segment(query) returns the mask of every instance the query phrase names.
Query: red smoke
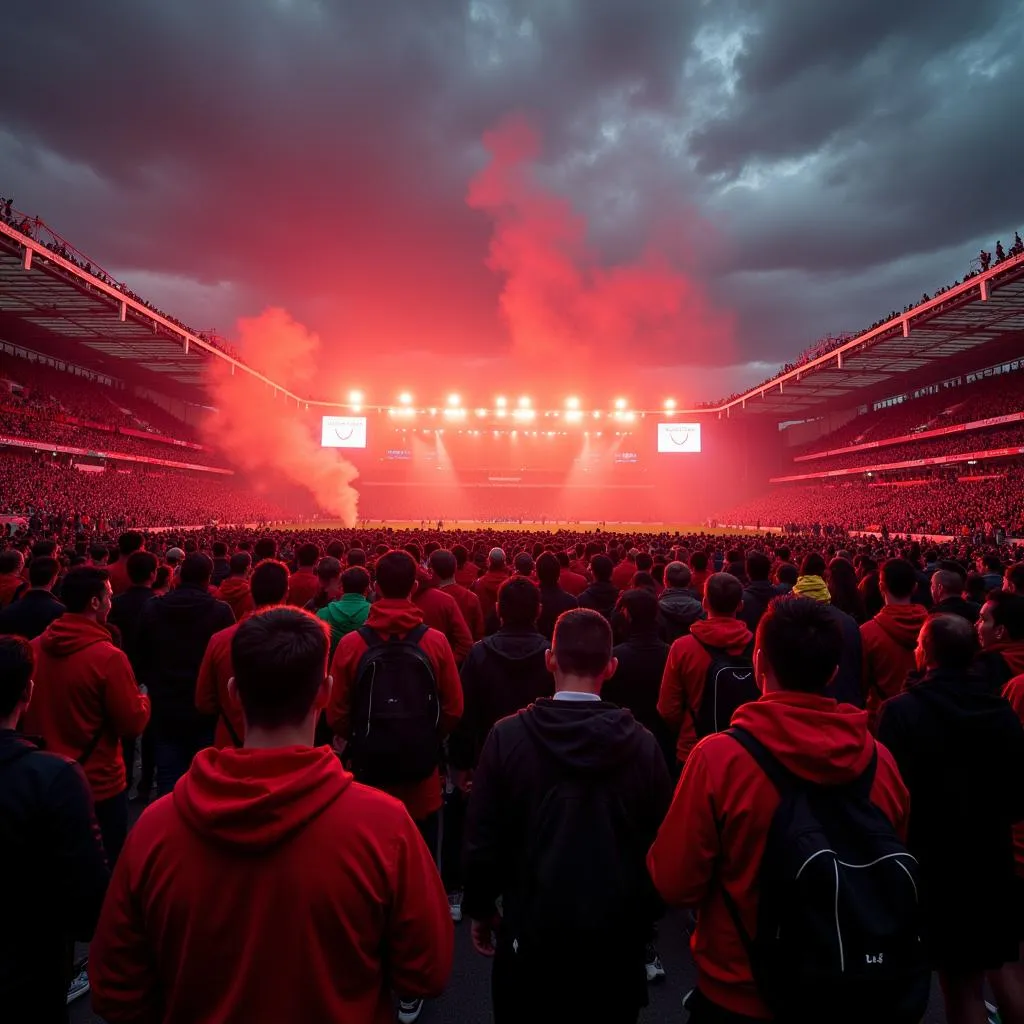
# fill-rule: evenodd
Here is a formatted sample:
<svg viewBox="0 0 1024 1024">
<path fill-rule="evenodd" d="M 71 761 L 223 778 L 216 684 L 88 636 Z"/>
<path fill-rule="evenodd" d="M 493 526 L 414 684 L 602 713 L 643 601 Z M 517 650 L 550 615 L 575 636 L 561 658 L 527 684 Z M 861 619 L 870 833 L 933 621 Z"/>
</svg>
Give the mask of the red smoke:
<svg viewBox="0 0 1024 1024">
<path fill-rule="evenodd" d="M 310 416 L 284 397 L 245 372 L 230 373 L 230 365 L 214 359 L 209 372 L 208 388 L 218 412 L 202 425 L 209 443 L 227 454 L 235 466 L 254 475 L 285 481 L 291 486 L 307 490 L 323 509 L 339 517 L 349 526 L 355 526 L 358 494 L 351 484 L 359 472 L 334 449 L 324 449 L 309 429 Z M 238 347 L 247 363 L 295 394 L 320 394 L 316 386 L 320 355 L 320 339 L 279 308 L 269 308 L 258 317 L 238 320 Z"/>
<path fill-rule="evenodd" d="M 533 166 L 540 154 L 540 138 L 523 116 L 514 116 L 483 136 L 491 161 L 469 185 L 468 206 L 486 212 L 495 221 L 487 264 L 506 279 L 501 298 L 502 313 L 509 327 L 515 360 L 526 370 L 572 371 L 574 378 L 615 375 L 623 361 L 664 365 L 697 361 L 689 352 L 731 349 L 732 317 L 710 307 L 702 283 L 671 266 L 664 256 L 651 248 L 633 265 L 604 266 L 587 241 L 587 222 L 564 198 L 547 192 L 536 179 Z"/>
</svg>

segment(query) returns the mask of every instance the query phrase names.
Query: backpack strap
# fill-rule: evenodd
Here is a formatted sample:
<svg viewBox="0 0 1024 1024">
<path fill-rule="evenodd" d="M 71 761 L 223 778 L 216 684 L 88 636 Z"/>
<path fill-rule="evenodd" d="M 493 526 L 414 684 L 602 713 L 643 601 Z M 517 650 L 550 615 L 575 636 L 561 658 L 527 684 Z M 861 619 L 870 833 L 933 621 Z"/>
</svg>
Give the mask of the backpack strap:
<svg viewBox="0 0 1024 1024">
<path fill-rule="evenodd" d="M 357 629 L 358 635 L 362 638 L 368 649 L 375 647 L 381 646 L 384 642 L 376 630 L 364 625 Z"/>
<path fill-rule="evenodd" d="M 428 631 L 428 627 L 425 623 L 421 623 L 405 635 L 404 642 L 416 644 L 418 646 Z"/>
<path fill-rule="evenodd" d="M 739 726 L 732 726 L 724 731 L 751 755 L 762 771 L 769 779 L 781 796 L 795 787 L 796 777 L 784 767 L 772 753 L 750 732 Z"/>
</svg>

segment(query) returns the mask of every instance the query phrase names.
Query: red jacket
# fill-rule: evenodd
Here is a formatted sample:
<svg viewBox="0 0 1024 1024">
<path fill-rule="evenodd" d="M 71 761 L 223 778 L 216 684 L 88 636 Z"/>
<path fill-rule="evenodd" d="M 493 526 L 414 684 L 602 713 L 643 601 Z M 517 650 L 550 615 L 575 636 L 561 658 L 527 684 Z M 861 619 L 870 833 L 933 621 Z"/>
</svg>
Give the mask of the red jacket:
<svg viewBox="0 0 1024 1024">
<path fill-rule="evenodd" d="M 586 577 L 565 567 L 560 570 L 559 581 L 559 585 L 568 593 L 572 596 L 578 597 L 588 585 L 588 581 Z"/>
<path fill-rule="evenodd" d="M 127 571 L 127 556 L 121 554 L 117 561 L 108 567 L 109 578 L 114 596 L 117 596 L 127 590 L 133 585 Z"/>
<path fill-rule="evenodd" d="M 442 585 L 438 587 L 440 591 L 449 595 L 454 599 L 468 627 L 473 643 L 484 638 L 484 621 L 479 598 L 471 591 L 456 582 L 455 584 Z M 460 660 L 464 660 L 465 654 Z"/>
<path fill-rule="evenodd" d="M 333 684 L 326 719 L 336 735 L 345 740 L 350 738 L 352 691 L 358 664 L 368 647 L 356 630 L 343 636 L 339 642 L 330 668 Z M 433 664 L 440 708 L 440 730 L 443 736 L 450 733 L 461 717 L 463 710 L 463 695 L 457 667 L 448 641 L 436 629 L 429 629 L 419 644 Z M 375 630 L 383 637 L 395 634 L 403 636 L 425 620 L 419 607 L 409 600 L 383 598 L 372 604 L 365 625 Z M 389 792 L 403 802 L 414 819 L 420 822 L 441 807 L 440 779 L 437 772 L 420 782 L 392 787 Z"/>
<path fill-rule="evenodd" d="M 1024 724 L 1024 673 L 1012 679 L 1004 688 L 1003 695 L 1008 701 Z M 1017 877 L 1024 878 L 1024 821 L 1013 826 L 1014 852 Z"/>
<path fill-rule="evenodd" d="M 237 745 L 225 721 L 226 718 L 239 741 L 244 743 L 245 733 L 245 724 L 240 704 L 228 694 L 227 684 L 233 673 L 231 654 L 231 642 L 241 623 L 236 623 L 214 634 L 210 639 L 200 667 L 196 685 L 195 700 L 197 709 L 204 714 L 218 715 L 214 743 L 216 748 L 233 747 Z"/>
<path fill-rule="evenodd" d="M 254 604 L 248 578 L 233 576 L 228 576 L 215 593 L 216 597 L 230 606 L 235 616 L 236 621 L 241 621 L 245 615 L 254 610 Z"/>
<path fill-rule="evenodd" d="M 635 562 L 628 559 L 623 559 L 614 568 L 612 574 L 611 582 L 621 591 L 629 588 L 631 580 L 637 571 Z"/>
<path fill-rule="evenodd" d="M 711 656 L 701 644 L 724 649 L 734 655 L 742 654 L 752 641 L 752 634 L 744 622 L 735 618 L 713 617 L 705 620 L 694 622 L 689 635 L 677 639 L 671 646 L 661 682 L 657 707 L 660 716 L 677 736 L 676 755 L 680 764 L 684 764 L 697 741 L 695 721 L 703 697 L 706 674 L 711 664 Z"/>
<path fill-rule="evenodd" d="M 96 802 L 118 796 L 126 787 L 126 771 L 122 753 L 121 737 L 140 735 L 150 718 L 150 700 L 140 692 L 127 656 L 112 643 L 108 628 L 83 615 L 67 612 L 31 642 L 35 656 L 33 700 L 21 723 L 25 734 L 42 736 L 48 750 L 77 760 L 100 732 L 101 737 L 83 766 Z"/>
<path fill-rule="evenodd" d="M 916 669 L 915 652 L 919 631 L 928 618 L 927 610 L 922 605 L 911 604 L 907 605 L 887 605 L 873 618 L 860 626 L 863 648 L 863 668 L 865 703 L 873 730 L 881 702 L 902 692 L 907 676 Z"/>
<path fill-rule="evenodd" d="M 423 622 L 442 633 L 448 641 L 457 663 L 461 664 L 469 654 L 473 644 L 473 637 L 458 604 L 452 595 L 433 586 L 421 586 L 413 596 L 413 601 L 421 611 Z"/>
<path fill-rule="evenodd" d="M 358 1024 L 392 1024 L 391 990 L 407 997 L 433 997 L 441 993 L 452 965 L 453 931 L 445 892 L 427 849 L 404 808 L 392 798 L 354 782 L 330 749 L 295 746 L 267 750 L 203 749 L 170 795 L 151 804 L 130 832 L 109 889 L 90 950 L 93 1009 L 111 1024 L 160 1022 L 277 1024 L 286 1021 L 343 1021 Z"/>
<path fill-rule="evenodd" d="M 455 582 L 469 590 L 480 575 L 480 571 L 477 565 L 473 562 L 468 562 L 462 567 L 457 570 L 455 576 Z"/>
<path fill-rule="evenodd" d="M 1016 676 L 1024 673 L 1024 641 L 1008 641 L 1003 643 L 998 642 L 985 649 L 986 653 L 998 653 L 1004 660 L 1012 675 Z"/>
<path fill-rule="evenodd" d="M 498 589 L 509 577 L 509 573 L 503 568 L 502 570 L 489 570 L 477 579 L 473 587 L 474 593 L 478 596 L 485 621 L 495 613 Z"/>
<path fill-rule="evenodd" d="M 320 592 L 320 582 L 319 578 L 311 567 L 302 567 L 289 577 L 289 585 L 286 604 L 302 608 Z"/>
<path fill-rule="evenodd" d="M 721 894 L 723 885 L 735 901 L 748 934 L 755 934 L 759 896 L 758 879 L 767 833 L 779 801 L 778 792 L 747 751 L 728 735 L 720 733 L 702 739 L 688 758 L 672 804 L 646 860 L 653 883 L 668 904 L 697 908 L 697 925 L 690 944 L 702 993 L 727 1010 L 757 1018 L 771 1016 L 755 990 L 747 954 Z M 793 774 L 818 783 L 846 783 L 865 772 L 877 746 L 878 760 L 871 800 L 885 813 L 901 836 L 905 835 L 910 800 L 891 754 L 868 734 L 868 713 L 825 697 L 792 692 L 773 692 L 738 709 L 732 720 L 758 738 Z"/>
<path fill-rule="evenodd" d="M 9 606 L 21 592 L 28 589 L 28 584 L 21 574 L 14 573 L 0 575 L 0 609 Z"/>
</svg>

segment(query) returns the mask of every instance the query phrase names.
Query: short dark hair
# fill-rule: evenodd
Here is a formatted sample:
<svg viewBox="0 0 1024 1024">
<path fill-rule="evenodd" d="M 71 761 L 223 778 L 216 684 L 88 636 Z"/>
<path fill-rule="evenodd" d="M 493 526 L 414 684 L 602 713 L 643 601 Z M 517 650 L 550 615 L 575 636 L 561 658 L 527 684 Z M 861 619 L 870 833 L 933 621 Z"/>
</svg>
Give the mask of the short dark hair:
<svg viewBox="0 0 1024 1024">
<path fill-rule="evenodd" d="M 593 575 L 596 581 L 601 582 L 609 582 L 612 576 L 614 567 L 612 561 L 607 555 L 601 554 L 596 554 L 591 558 L 590 567 Z"/>
<path fill-rule="evenodd" d="M 238 576 L 243 575 L 250 569 L 252 562 L 252 556 L 247 552 L 241 551 L 231 556 L 229 563 L 230 574 Z"/>
<path fill-rule="evenodd" d="M 993 590 L 988 593 L 985 599 L 986 603 L 992 605 L 992 618 L 995 625 L 1005 627 L 1012 641 L 1024 640 L 1024 596 L 1007 591 L 999 590 Z"/>
<path fill-rule="evenodd" d="M 933 575 L 932 580 L 940 587 L 953 595 L 961 595 L 964 589 L 965 582 L 964 578 L 960 573 L 946 569 L 937 569 Z"/>
<path fill-rule="evenodd" d="M 628 615 L 632 628 L 649 628 L 655 626 L 658 610 L 658 601 L 651 589 L 637 587 L 623 591 L 617 603 L 617 607 L 624 610 Z"/>
<path fill-rule="evenodd" d="M 259 608 L 281 604 L 288 594 L 290 574 L 287 566 L 280 561 L 268 559 L 260 563 L 253 572 L 249 582 L 254 605 Z"/>
<path fill-rule="evenodd" d="M 25 696 L 25 691 L 34 670 L 34 656 L 32 648 L 28 641 L 20 636 L 8 635 L 0 635 L 0 715 L 8 717 Z"/>
<path fill-rule="evenodd" d="M 143 550 L 137 550 L 128 555 L 126 562 L 126 569 L 129 580 L 134 585 L 143 585 L 156 573 L 159 563 L 157 558 L 153 553 Z"/>
<path fill-rule="evenodd" d="M 89 547 L 89 557 L 94 562 L 101 562 L 109 560 L 110 554 L 108 547 L 102 544 L 94 544 Z"/>
<path fill-rule="evenodd" d="M 771 560 L 765 553 L 758 551 L 752 551 L 747 554 L 745 563 L 747 576 L 752 581 L 767 581 L 770 576 L 772 564 Z"/>
<path fill-rule="evenodd" d="M 639 571 L 651 572 L 654 562 L 652 556 L 646 552 L 639 552 L 635 558 L 635 563 Z"/>
<path fill-rule="evenodd" d="M 0 574 L 6 575 L 19 572 L 23 566 L 24 560 L 22 553 L 16 549 L 7 549 L 0 552 Z"/>
<path fill-rule="evenodd" d="M 347 565 L 352 566 L 365 566 L 367 561 L 366 552 L 360 548 L 353 548 L 347 553 L 346 560 Z"/>
<path fill-rule="evenodd" d="M 456 560 L 457 567 L 462 568 L 466 563 L 468 559 L 468 550 L 463 544 L 455 544 L 452 549 L 452 553 Z"/>
<path fill-rule="evenodd" d="M 275 539 L 271 537 L 265 537 L 257 541 L 254 548 L 254 561 L 257 562 L 267 559 L 272 559 L 276 558 L 277 552 L 277 543 Z"/>
<path fill-rule="evenodd" d="M 158 590 L 168 586 L 172 571 L 169 565 L 158 565 L 156 577 L 153 584 L 153 588 Z"/>
<path fill-rule="evenodd" d="M 242 622 L 232 639 L 231 654 L 235 682 L 247 723 L 265 728 L 274 728 L 301 723 L 307 716 L 326 674 L 329 643 L 326 624 L 305 611 L 290 607 L 277 607 L 255 612 Z"/>
<path fill-rule="evenodd" d="M 693 570 L 698 572 L 702 572 L 706 570 L 708 565 L 708 557 L 705 551 L 699 550 L 693 553 L 690 559 L 690 564 Z"/>
<path fill-rule="evenodd" d="M 338 558 L 330 555 L 327 555 L 320 559 L 317 565 L 316 572 L 318 578 L 321 584 L 326 584 L 340 577 L 342 573 L 341 563 Z"/>
<path fill-rule="evenodd" d="M 365 569 L 359 566 L 353 566 L 341 574 L 341 585 L 343 594 L 356 593 L 361 594 L 365 594 L 370 585 L 370 578 Z"/>
<path fill-rule="evenodd" d="M 296 553 L 296 561 L 298 566 L 307 567 L 311 567 L 315 565 L 320 555 L 319 547 L 315 543 L 307 542 L 298 546 Z"/>
<path fill-rule="evenodd" d="M 735 615 L 742 601 L 743 587 L 741 581 L 729 573 L 720 572 L 710 575 L 705 584 L 705 592 L 704 596 L 710 611 L 720 615 Z"/>
<path fill-rule="evenodd" d="M 557 557 L 552 552 L 542 552 L 538 558 L 536 564 L 536 570 L 539 581 L 546 585 L 552 585 L 556 584 L 560 576 L 561 570 L 561 566 Z"/>
<path fill-rule="evenodd" d="M 1018 591 L 1024 591 L 1024 562 L 1019 562 L 1008 567 L 1005 572 L 1005 579 Z"/>
<path fill-rule="evenodd" d="M 191 552 L 185 556 L 181 566 L 179 577 L 182 584 L 196 585 L 203 586 L 208 585 L 212 576 L 213 566 L 212 559 L 203 552 Z"/>
<path fill-rule="evenodd" d="M 212 555 L 216 558 L 223 558 L 227 556 L 228 548 L 226 543 L 222 541 L 214 541 L 212 545 Z"/>
<path fill-rule="evenodd" d="M 938 614 L 930 617 L 922 627 L 920 639 L 926 653 L 930 666 L 955 671 L 964 672 L 970 667 L 976 652 L 975 636 L 971 625 L 963 616 L 952 614 Z"/>
<path fill-rule="evenodd" d="M 402 550 L 391 550 L 380 557 L 376 564 L 376 579 L 378 589 L 383 597 L 394 599 L 408 598 L 412 593 L 416 582 L 417 570 L 417 563 L 409 552 Z"/>
<path fill-rule="evenodd" d="M 811 693 L 824 693 L 839 664 L 843 648 L 842 631 L 826 604 L 810 598 L 788 595 L 775 598 L 770 602 L 757 628 L 756 646 L 771 668 L 777 682 L 783 689 Z"/>
<path fill-rule="evenodd" d="M 613 639 L 610 624 L 601 614 L 591 609 L 575 609 L 563 612 L 556 621 L 553 634 L 552 649 L 557 666 L 563 673 L 592 678 L 603 672 L 612 656 Z"/>
<path fill-rule="evenodd" d="M 789 562 L 784 562 L 779 567 L 777 571 L 777 577 L 780 582 L 793 586 L 797 582 L 798 576 L 798 571 L 795 565 Z"/>
<path fill-rule="evenodd" d="M 58 561 L 50 556 L 32 558 L 28 571 L 29 586 L 36 588 L 48 586 L 55 580 L 59 570 Z"/>
<path fill-rule="evenodd" d="M 82 565 L 72 569 L 65 575 L 61 587 L 61 599 L 67 611 L 73 613 L 81 613 L 85 611 L 93 598 L 101 598 L 110 575 L 107 570 L 99 567 Z"/>
<path fill-rule="evenodd" d="M 532 555 L 528 552 L 523 551 L 516 555 L 514 561 L 514 569 L 516 573 L 525 576 L 532 574 L 534 570 L 534 560 Z"/>
<path fill-rule="evenodd" d="M 428 560 L 430 567 L 440 580 L 453 578 L 457 568 L 457 561 L 455 555 L 450 551 L 439 548 L 431 553 Z"/>
<path fill-rule="evenodd" d="M 688 588 L 692 580 L 692 574 L 690 569 L 683 561 L 673 561 L 666 566 L 664 578 L 666 585 L 671 588 L 682 589 Z"/>
<path fill-rule="evenodd" d="M 997 553 L 991 552 L 984 556 L 982 560 L 985 568 L 992 572 L 1002 574 L 1003 570 L 1003 564 Z"/>
<path fill-rule="evenodd" d="M 136 551 L 142 549 L 144 541 L 142 534 L 136 531 L 128 531 L 121 534 L 118 539 L 118 547 L 122 556 L 127 556 Z"/>
<path fill-rule="evenodd" d="M 826 569 L 826 563 L 825 559 L 820 553 L 812 552 L 805 556 L 801 568 L 801 576 L 824 576 Z"/>
<path fill-rule="evenodd" d="M 500 621 L 503 625 L 519 628 L 529 628 L 535 626 L 540 610 L 540 595 L 536 585 L 524 577 L 509 579 L 502 583 L 497 592 L 497 610 Z"/>
<path fill-rule="evenodd" d="M 881 580 L 887 592 L 897 599 L 903 599 L 911 597 L 917 588 L 917 577 L 915 568 L 911 563 L 901 558 L 891 558 L 884 562 L 881 569 Z"/>
</svg>

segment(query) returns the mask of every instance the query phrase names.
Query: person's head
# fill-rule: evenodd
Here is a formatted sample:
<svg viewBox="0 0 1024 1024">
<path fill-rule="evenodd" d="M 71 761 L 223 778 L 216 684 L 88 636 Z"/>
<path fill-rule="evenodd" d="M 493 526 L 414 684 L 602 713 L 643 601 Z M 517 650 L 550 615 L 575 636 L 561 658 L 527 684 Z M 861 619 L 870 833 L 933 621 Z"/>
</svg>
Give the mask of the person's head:
<svg viewBox="0 0 1024 1024">
<path fill-rule="evenodd" d="M 143 550 L 136 550 L 127 557 L 125 568 L 129 579 L 133 586 L 146 586 L 151 587 L 155 579 L 158 567 L 158 560 L 153 553 Z"/>
<path fill-rule="evenodd" d="M 59 565 L 55 558 L 45 556 L 33 558 L 29 566 L 28 573 L 30 587 L 39 590 L 50 590 L 55 583 L 59 570 Z"/>
<path fill-rule="evenodd" d="M 215 541 L 212 545 L 212 557 L 219 559 L 223 559 L 227 557 L 228 548 L 225 542 L 221 541 Z"/>
<path fill-rule="evenodd" d="M 672 561 L 666 567 L 664 573 L 664 579 L 666 587 L 674 589 L 684 589 L 689 588 L 692 578 L 692 574 L 689 567 L 683 561 Z"/>
<path fill-rule="evenodd" d="M 694 572 L 706 572 L 708 564 L 708 556 L 706 552 L 702 550 L 695 551 L 690 559 L 690 564 Z"/>
<path fill-rule="evenodd" d="M 645 571 L 636 571 L 633 575 L 630 581 L 630 588 L 640 588 L 649 590 L 652 594 L 656 593 L 657 587 L 653 575 Z"/>
<path fill-rule="evenodd" d="M 885 603 L 889 605 L 898 604 L 909 604 L 917 586 L 917 577 L 915 568 L 911 563 L 901 558 L 890 558 L 883 563 L 879 579 L 879 586 Z"/>
<path fill-rule="evenodd" d="M 21 637 L 10 635 L 0 635 L 0 728 L 13 729 L 31 701 L 33 685 L 32 678 L 34 667 L 34 657 L 32 648 L 28 641 Z"/>
<path fill-rule="evenodd" d="M 370 588 L 370 578 L 365 569 L 359 566 L 353 566 L 341 574 L 341 590 L 343 594 L 357 594 L 365 596 Z"/>
<path fill-rule="evenodd" d="M 1004 576 L 1003 589 L 1012 593 L 1024 595 L 1024 562 L 1011 565 L 1007 568 Z"/>
<path fill-rule="evenodd" d="M 347 553 L 346 560 L 348 566 L 365 566 L 367 559 L 365 550 L 358 548 L 353 548 Z"/>
<path fill-rule="evenodd" d="M 103 566 L 107 565 L 110 555 L 109 549 L 105 545 L 99 544 L 90 545 L 89 552 L 89 558 L 92 564 L 96 566 Z"/>
<path fill-rule="evenodd" d="M 250 578 L 250 590 L 255 608 L 259 609 L 282 604 L 287 597 L 290 576 L 288 568 L 284 563 L 276 560 L 264 560 L 254 570 Z"/>
<path fill-rule="evenodd" d="M 645 572 L 650 573 L 653 567 L 654 563 L 653 557 L 648 552 L 640 552 L 635 555 L 635 563 L 638 572 Z"/>
<path fill-rule="evenodd" d="M 826 563 L 824 558 L 820 553 L 814 552 L 805 556 L 801 568 L 801 576 L 813 576 L 824 577 L 826 569 Z"/>
<path fill-rule="evenodd" d="M 141 533 L 134 531 L 128 531 L 121 534 L 118 539 L 118 547 L 121 557 L 125 558 L 135 551 L 142 549 L 144 541 Z"/>
<path fill-rule="evenodd" d="M 152 587 L 152 591 L 159 594 L 166 592 L 169 587 L 171 579 L 171 568 L 167 565 L 159 565 Z"/>
<path fill-rule="evenodd" d="M 534 568 L 534 560 L 532 555 L 528 552 L 521 552 L 515 556 L 514 563 L 514 570 L 516 575 L 524 577 L 528 577 L 532 575 Z"/>
<path fill-rule="evenodd" d="M 416 583 L 417 563 L 409 552 L 402 550 L 391 550 L 379 558 L 376 565 L 376 575 L 377 587 L 382 597 L 390 599 L 409 599 L 413 593 Z"/>
<path fill-rule="evenodd" d="M 229 564 L 230 575 L 243 578 L 247 576 L 250 570 L 252 562 L 252 557 L 248 552 L 242 551 L 231 556 Z"/>
<path fill-rule="evenodd" d="M 503 571 L 505 567 L 505 554 L 503 549 L 495 547 L 490 550 L 487 563 L 489 571 L 496 572 Z"/>
<path fill-rule="evenodd" d="M 742 605 L 742 597 L 743 587 L 741 581 L 731 574 L 722 572 L 713 574 L 706 579 L 703 605 L 710 618 L 721 617 L 734 618 Z"/>
<path fill-rule="evenodd" d="M 457 544 L 452 547 L 452 554 L 455 556 L 457 568 L 460 569 L 466 565 L 469 557 L 469 551 L 463 544 Z"/>
<path fill-rule="evenodd" d="M 551 587 L 557 585 L 562 568 L 556 555 L 550 552 L 542 552 L 538 558 L 536 564 L 536 571 L 539 582 L 546 587 Z"/>
<path fill-rule="evenodd" d="M 24 563 L 24 557 L 21 551 L 16 549 L 7 549 L 0 552 L 0 575 L 18 575 L 23 571 Z"/>
<path fill-rule="evenodd" d="M 270 537 L 265 537 L 256 542 L 253 553 L 255 564 L 266 559 L 274 559 L 277 555 L 277 543 L 275 539 Z"/>
<path fill-rule="evenodd" d="M 937 569 L 931 577 L 930 588 L 933 602 L 937 604 L 945 599 L 960 597 L 963 592 L 965 582 L 963 577 L 958 573 L 947 569 Z"/>
<path fill-rule="evenodd" d="M 609 622 L 599 613 L 590 609 L 575 609 L 563 613 L 556 621 L 551 648 L 546 654 L 546 666 L 554 676 L 556 692 L 564 690 L 599 693 L 604 682 L 613 675 L 617 667 L 617 661 L 612 655 L 612 632 Z"/>
<path fill-rule="evenodd" d="M 185 557 L 180 570 L 180 582 L 184 585 L 189 585 L 201 587 L 205 587 L 209 585 L 213 569 L 212 559 L 203 552 L 192 552 Z"/>
<path fill-rule="evenodd" d="M 1002 562 L 997 554 L 990 552 L 984 556 L 979 561 L 982 572 L 1002 575 L 1004 570 Z"/>
<path fill-rule="evenodd" d="M 745 562 L 746 574 L 751 582 L 767 582 L 770 576 L 772 564 L 771 559 L 761 551 L 752 551 L 747 554 Z"/>
<path fill-rule="evenodd" d="M 655 629 L 658 610 L 658 600 L 652 591 L 646 588 L 634 587 L 622 593 L 617 603 L 617 608 L 623 612 L 629 625 L 631 632 L 636 633 L 650 632 Z"/>
<path fill-rule="evenodd" d="M 341 563 L 337 557 L 328 555 L 320 559 L 316 568 L 316 573 L 320 586 L 324 590 L 329 590 L 336 585 L 342 574 Z"/>
<path fill-rule="evenodd" d="M 439 548 L 430 554 L 428 562 L 430 568 L 433 573 L 442 584 L 449 583 L 454 579 L 457 569 L 457 561 L 453 552 Z"/>
<path fill-rule="evenodd" d="M 825 604 L 810 598 L 788 595 L 772 599 L 759 623 L 756 635 L 754 657 L 755 676 L 763 693 L 787 690 L 823 695 L 837 673 L 843 647 L 842 631 Z"/>
<path fill-rule="evenodd" d="M 993 590 L 987 596 L 977 624 L 978 639 L 983 649 L 989 649 L 1024 640 L 1024 596 L 1001 590 Z"/>
<path fill-rule="evenodd" d="M 65 575 L 61 588 L 61 599 L 67 612 L 86 616 L 100 623 L 105 623 L 111 607 L 112 593 L 108 570 L 93 566 L 82 565 L 72 569 Z"/>
<path fill-rule="evenodd" d="M 975 640 L 971 624 L 960 615 L 941 614 L 930 616 L 920 630 L 915 656 L 917 666 L 920 671 L 941 670 L 962 673 L 969 669 L 975 654 Z"/>
<path fill-rule="evenodd" d="M 165 562 L 175 570 L 182 563 L 185 557 L 185 553 L 181 547 L 173 547 L 168 549 L 165 555 Z"/>
<path fill-rule="evenodd" d="M 316 563 L 320 554 L 319 547 L 313 543 L 304 543 L 299 545 L 296 551 L 296 563 L 298 568 L 312 568 Z"/>
<path fill-rule="evenodd" d="M 306 728 L 312 745 L 316 717 L 328 700 L 331 682 L 327 675 L 328 635 L 325 624 L 307 612 L 291 607 L 273 607 L 256 612 L 241 623 L 232 639 L 231 652 L 233 676 L 228 685 L 230 692 L 238 697 L 246 723 L 247 741 L 253 729 L 270 733 L 286 729 Z"/>
<path fill-rule="evenodd" d="M 593 577 L 598 582 L 610 582 L 612 577 L 614 567 L 612 561 L 607 555 L 599 554 L 595 554 L 591 559 L 590 566 Z"/>
<path fill-rule="evenodd" d="M 523 629 L 534 629 L 540 610 L 540 596 L 538 588 L 530 581 L 523 577 L 512 577 L 500 585 L 497 596 L 497 612 L 502 628 Z"/>
</svg>

